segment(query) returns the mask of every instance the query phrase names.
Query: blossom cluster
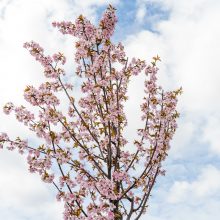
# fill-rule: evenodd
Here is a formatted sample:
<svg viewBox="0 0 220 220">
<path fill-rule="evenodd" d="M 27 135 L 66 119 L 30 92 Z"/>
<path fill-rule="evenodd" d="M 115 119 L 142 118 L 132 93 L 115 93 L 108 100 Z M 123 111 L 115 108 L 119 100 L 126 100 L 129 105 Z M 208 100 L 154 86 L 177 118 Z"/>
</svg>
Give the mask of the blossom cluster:
<svg viewBox="0 0 220 220">
<path fill-rule="evenodd" d="M 134 218 L 139 219 L 146 209 L 148 200 L 158 175 L 164 175 L 161 162 L 167 157 L 171 140 L 177 127 L 176 119 L 180 116 L 176 109 L 178 96 L 182 89 L 167 92 L 157 85 L 157 75 L 158 69 L 156 63 L 161 59 L 157 56 L 153 58 L 153 62 L 149 64 L 143 60 L 133 58 L 129 61 L 121 43 L 115 44 L 111 41 L 117 20 L 114 8 L 110 4 L 102 17 L 97 28 L 88 19 L 81 15 L 76 19 L 75 23 L 69 22 L 53 22 L 53 26 L 59 29 L 62 34 L 68 34 L 77 37 L 75 59 L 77 64 L 76 74 L 82 78 L 81 90 L 83 95 L 77 102 L 72 91 L 74 87 L 71 83 L 67 83 L 63 77 L 65 73 L 63 66 L 67 60 L 61 52 L 48 56 L 44 54 L 44 49 L 37 43 L 33 41 L 25 43 L 24 46 L 30 53 L 42 66 L 47 80 L 37 88 L 30 85 L 24 89 L 24 99 L 36 109 L 38 113 L 33 113 L 23 106 L 17 107 L 9 101 L 3 108 L 6 114 L 14 113 L 17 120 L 25 125 L 39 138 L 40 143 L 37 147 L 29 145 L 27 141 L 19 138 L 11 140 L 6 133 L 0 134 L 0 148 L 6 147 L 10 150 L 18 150 L 21 154 L 26 153 L 30 172 L 38 173 L 44 182 L 53 184 L 57 191 L 57 200 L 64 202 L 64 220 L 71 220 L 79 219 L 84 220 L 117 220 Z M 134 143 L 128 143 L 122 132 L 127 125 L 127 120 L 124 110 L 124 105 L 128 98 L 127 94 L 128 84 L 132 76 L 137 76 L 143 72 L 146 74 L 145 87 L 145 95 L 141 108 L 144 127 L 137 130 L 139 140 L 134 140 Z M 60 111 L 62 100 L 58 97 L 61 92 L 68 98 L 68 112 Z M 136 152 L 130 151 L 132 147 Z"/>
</svg>

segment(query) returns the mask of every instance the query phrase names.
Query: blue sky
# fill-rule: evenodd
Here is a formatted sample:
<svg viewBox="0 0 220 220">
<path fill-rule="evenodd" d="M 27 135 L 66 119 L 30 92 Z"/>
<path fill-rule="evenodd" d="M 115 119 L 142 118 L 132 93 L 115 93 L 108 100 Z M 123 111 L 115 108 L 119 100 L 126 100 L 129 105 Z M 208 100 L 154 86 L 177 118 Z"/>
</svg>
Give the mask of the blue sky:
<svg viewBox="0 0 220 220">
<path fill-rule="evenodd" d="M 73 39 L 68 36 L 63 36 L 50 26 L 51 22 L 55 20 L 74 20 L 78 14 L 83 14 L 96 23 L 108 3 L 112 3 L 117 9 L 117 14 L 119 20 L 114 37 L 114 41 L 122 41 L 128 56 L 141 58 L 150 62 L 152 56 L 159 54 L 162 60 L 160 64 L 159 81 L 166 89 L 174 89 L 182 85 L 184 91 L 178 106 L 181 116 L 179 120 L 179 127 L 172 143 L 169 156 L 164 164 L 167 171 L 166 176 L 158 179 L 150 200 L 148 213 L 141 219 L 156 220 L 192 220 L 196 219 L 205 220 L 218 220 L 220 215 L 220 145 L 219 141 L 220 133 L 220 103 L 219 99 L 220 71 L 219 63 L 220 51 L 220 31 L 218 23 L 220 19 L 220 1 L 216 0 L 157 0 L 113 0 L 109 1 L 96 0 L 0 0 L 0 61 L 1 65 L 0 102 L 1 107 L 6 101 L 12 101 L 18 104 L 25 104 L 22 96 L 25 85 L 30 84 L 36 85 L 43 81 L 40 67 L 22 47 L 24 41 L 34 40 L 40 43 L 48 53 L 53 53 L 55 49 L 64 52 L 68 59 L 66 67 L 70 74 L 69 79 L 77 83 L 74 73 L 73 54 Z M 37 175 L 28 174 L 25 157 L 3 150 L 0 154 L 0 219 L 15 220 L 62 219 L 62 204 L 57 203 L 54 197 L 55 193 L 52 187 L 41 182 Z M 134 132 L 140 124 L 140 114 L 136 112 L 143 96 L 143 78 L 137 77 L 132 80 L 128 93 L 130 98 L 126 106 L 126 111 L 128 115 L 128 127 L 125 134 L 131 139 L 135 136 Z M 0 110 L 0 131 L 6 131 L 13 137 L 18 135 L 22 137 L 31 136 L 30 132 L 11 117 L 7 117 Z"/>
</svg>

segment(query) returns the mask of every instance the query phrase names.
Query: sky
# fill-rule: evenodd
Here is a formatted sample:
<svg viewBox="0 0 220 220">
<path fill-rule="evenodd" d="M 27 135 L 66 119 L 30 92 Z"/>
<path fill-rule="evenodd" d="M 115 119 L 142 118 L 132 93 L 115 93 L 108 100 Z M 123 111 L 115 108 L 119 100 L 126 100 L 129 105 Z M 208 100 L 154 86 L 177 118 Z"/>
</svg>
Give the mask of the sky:
<svg viewBox="0 0 220 220">
<path fill-rule="evenodd" d="M 112 0 L 108 1 L 99 0 L 0 0 L 0 106 L 3 106 L 6 102 L 11 101 L 18 105 L 26 103 L 23 99 L 23 90 L 26 85 L 38 85 L 44 80 L 41 68 L 33 59 L 22 46 L 24 42 L 32 40 L 39 42 L 44 48 L 47 53 L 62 51 L 67 57 L 66 69 L 68 70 L 69 78 L 73 83 L 77 84 L 77 80 L 74 76 L 74 65 L 73 61 L 74 45 L 74 39 L 69 36 L 64 36 L 50 26 L 52 21 L 73 20 L 82 13 L 93 22 L 97 22 L 106 6 L 110 3 L 117 8 L 118 22 L 113 40 L 122 42 L 128 57 L 135 57 L 144 59 L 149 63 L 154 55 L 159 54 L 162 61 L 159 65 L 158 79 L 161 85 L 167 89 L 174 89 L 182 86 L 184 92 L 179 100 L 178 109 L 181 115 L 178 121 L 178 129 L 171 144 L 171 148 L 167 159 L 163 164 L 166 170 L 166 176 L 158 178 L 150 199 L 147 213 L 140 219 L 155 220 L 208 220 L 218 220 L 220 215 L 220 112 L 220 68 L 219 64 L 220 54 L 220 30 L 219 26 L 220 16 L 220 0 L 214 0 Z M 43 183 L 37 175 L 29 174 L 25 157 L 6 150 L 0 150 L 0 219 L 13 220 L 46 220 L 50 219 L 57 220 L 62 219 L 62 204 L 56 202 L 55 191 L 52 186 Z M 143 96 L 143 79 L 141 76 L 132 79 L 128 92 L 129 99 L 125 109 L 128 116 L 128 127 L 125 134 L 132 138 L 140 122 L 138 110 Z M 12 137 L 19 136 L 33 140 L 30 132 L 13 118 L 6 116 L 0 109 L 0 132 L 7 132 Z"/>
</svg>

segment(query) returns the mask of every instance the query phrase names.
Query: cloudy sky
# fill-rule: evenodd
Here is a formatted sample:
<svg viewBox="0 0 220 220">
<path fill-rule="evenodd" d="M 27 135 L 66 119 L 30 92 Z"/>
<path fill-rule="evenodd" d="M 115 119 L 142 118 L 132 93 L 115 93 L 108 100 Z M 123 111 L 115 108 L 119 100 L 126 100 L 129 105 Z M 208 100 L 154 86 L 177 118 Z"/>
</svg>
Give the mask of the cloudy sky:
<svg viewBox="0 0 220 220">
<path fill-rule="evenodd" d="M 208 220 L 218 220 L 220 215 L 220 110 L 220 62 L 220 0 L 214 0 L 120 0 L 80 0 L 0 0 L 0 105 L 12 100 L 16 104 L 24 104 L 23 91 L 25 85 L 38 85 L 43 79 L 43 75 L 39 66 L 22 46 L 25 41 L 33 40 L 39 42 L 45 49 L 47 53 L 61 51 L 65 53 L 68 59 L 66 67 L 73 82 L 77 83 L 74 73 L 73 54 L 73 39 L 68 36 L 63 36 L 51 26 L 51 21 L 74 20 L 78 14 L 83 14 L 96 23 L 109 2 L 117 8 L 117 13 L 119 20 L 113 41 L 120 41 L 124 44 L 128 56 L 141 58 L 150 62 L 152 56 L 159 54 L 162 60 L 160 64 L 159 81 L 166 89 L 173 89 L 182 86 L 184 91 L 178 106 L 181 116 L 179 120 L 179 127 L 172 144 L 168 159 L 164 164 L 167 171 L 166 176 L 159 178 L 150 200 L 148 214 L 141 219 L 156 220 Z M 56 191 L 47 184 L 42 183 L 38 176 L 28 173 L 25 158 L 14 152 L 8 152 L 3 149 L 0 153 L 0 219 L 13 220 L 46 220 L 50 219 L 57 220 L 62 219 L 62 204 L 57 203 L 54 197 Z M 129 88 L 129 100 L 126 106 L 129 126 L 126 133 L 132 136 L 138 125 L 138 109 L 143 93 L 142 78 L 134 78 Z M 7 132 L 13 137 L 19 135 L 23 137 L 30 137 L 30 132 L 11 117 L 5 116 L 0 110 L 0 131 Z"/>
</svg>

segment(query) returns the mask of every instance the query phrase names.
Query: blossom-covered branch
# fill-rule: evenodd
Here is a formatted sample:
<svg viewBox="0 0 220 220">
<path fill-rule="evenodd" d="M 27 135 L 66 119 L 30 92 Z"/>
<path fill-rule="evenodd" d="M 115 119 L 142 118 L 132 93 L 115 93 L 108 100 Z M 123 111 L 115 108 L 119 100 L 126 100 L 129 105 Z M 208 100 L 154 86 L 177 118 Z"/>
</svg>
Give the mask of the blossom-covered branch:
<svg viewBox="0 0 220 220">
<path fill-rule="evenodd" d="M 65 202 L 64 220 L 111 220 L 133 219 L 138 220 L 146 210 L 149 197 L 158 175 L 164 175 L 166 171 L 162 167 L 162 162 L 167 158 L 170 142 L 177 128 L 176 119 L 180 116 L 176 110 L 177 98 L 181 92 L 181 88 L 174 91 L 164 91 L 157 83 L 157 62 L 161 59 L 157 56 L 153 57 L 153 61 L 149 64 L 137 58 L 127 59 L 122 43 L 114 44 L 111 39 L 114 32 L 117 19 L 114 9 L 110 4 L 99 23 L 98 27 L 94 26 L 88 19 L 81 15 L 74 22 L 53 22 L 53 26 L 59 29 L 62 34 L 69 34 L 77 38 L 76 46 L 75 61 L 77 65 L 76 73 L 82 82 L 81 90 L 83 95 L 78 102 L 74 96 L 73 85 L 64 80 L 65 71 L 63 67 L 66 61 L 64 54 L 59 52 L 51 56 L 45 55 L 42 47 L 38 43 L 31 41 L 23 45 L 37 61 L 42 65 L 46 81 L 37 88 L 31 85 L 26 87 L 24 91 L 24 99 L 34 107 L 38 109 L 38 114 L 34 113 L 23 106 L 17 107 L 10 102 L 3 107 L 6 114 L 14 113 L 18 121 L 24 124 L 38 137 L 41 144 L 34 147 L 29 145 L 27 140 L 22 140 L 18 137 L 13 142 L 5 132 L 0 135 L 0 148 L 6 147 L 10 150 L 18 149 L 19 153 L 26 153 L 30 172 L 37 172 L 44 182 L 53 184 L 57 190 L 57 199 Z M 145 96 L 141 106 L 142 118 L 144 126 L 137 131 L 138 139 L 129 144 L 122 132 L 127 125 L 127 120 L 124 110 L 124 105 L 128 98 L 127 93 L 128 85 L 131 77 L 140 74 L 145 74 L 144 90 Z M 68 101 L 68 112 L 62 111 L 62 101 L 59 97 L 60 92 L 64 94 Z M 131 148 L 135 150 L 132 154 Z"/>
</svg>

